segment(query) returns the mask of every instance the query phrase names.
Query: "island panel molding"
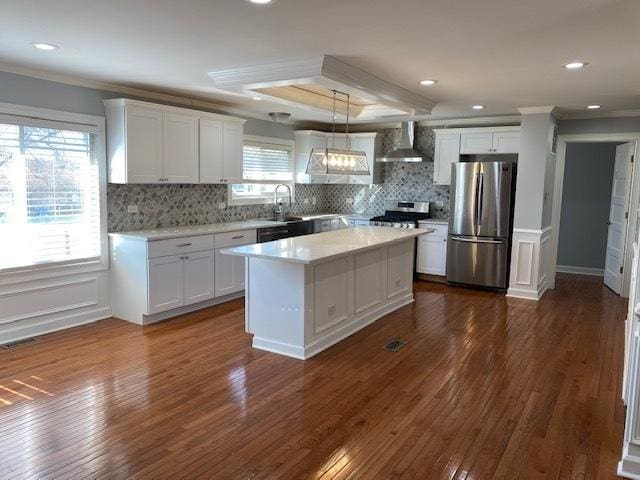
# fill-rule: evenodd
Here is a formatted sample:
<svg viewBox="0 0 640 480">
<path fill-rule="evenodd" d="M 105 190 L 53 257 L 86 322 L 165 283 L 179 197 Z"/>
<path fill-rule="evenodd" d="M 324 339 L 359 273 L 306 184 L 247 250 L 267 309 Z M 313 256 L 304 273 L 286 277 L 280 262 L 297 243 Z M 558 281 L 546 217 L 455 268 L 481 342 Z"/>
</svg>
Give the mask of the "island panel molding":
<svg viewBox="0 0 640 480">
<path fill-rule="evenodd" d="M 415 245 L 414 238 L 425 231 L 393 229 L 381 227 L 357 227 L 352 229 L 327 232 L 262 244 L 220 250 L 224 254 L 247 256 L 246 277 L 246 330 L 253 335 L 253 347 L 300 359 L 308 359 L 389 313 L 413 301 L 413 268 Z"/>
</svg>

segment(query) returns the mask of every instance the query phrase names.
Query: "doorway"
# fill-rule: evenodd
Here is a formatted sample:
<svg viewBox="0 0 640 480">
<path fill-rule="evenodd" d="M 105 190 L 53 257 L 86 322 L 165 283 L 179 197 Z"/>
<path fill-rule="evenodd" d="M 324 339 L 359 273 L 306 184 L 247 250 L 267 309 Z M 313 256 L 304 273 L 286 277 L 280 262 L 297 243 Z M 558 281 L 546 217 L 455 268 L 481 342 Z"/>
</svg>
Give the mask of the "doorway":
<svg viewBox="0 0 640 480">
<path fill-rule="evenodd" d="M 632 158 L 634 147 L 633 142 L 591 142 L 579 143 L 569 143 L 566 147 L 556 268 L 557 272 L 592 275 L 602 277 L 606 286 L 620 296 L 622 292 L 624 274 L 623 270 L 632 172 Z"/>
</svg>

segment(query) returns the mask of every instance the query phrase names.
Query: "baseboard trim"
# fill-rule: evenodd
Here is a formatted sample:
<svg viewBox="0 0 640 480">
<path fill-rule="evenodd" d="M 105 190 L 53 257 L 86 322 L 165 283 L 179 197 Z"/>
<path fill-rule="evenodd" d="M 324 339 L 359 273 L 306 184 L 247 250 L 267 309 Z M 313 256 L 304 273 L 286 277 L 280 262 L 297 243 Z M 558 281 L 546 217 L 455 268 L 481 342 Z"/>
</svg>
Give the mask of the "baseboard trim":
<svg viewBox="0 0 640 480">
<path fill-rule="evenodd" d="M 617 474 L 622 477 L 634 480 L 640 480 L 640 457 L 634 455 L 638 452 L 638 447 L 627 442 L 624 442 L 622 456 L 617 468 Z"/>
<path fill-rule="evenodd" d="M 83 312 L 52 319 L 34 324 L 21 326 L 19 321 L 14 323 L 11 329 L 4 329 L 0 334 L 0 344 L 6 343 L 31 337 L 39 336 L 74 327 L 94 322 L 111 317 L 111 311 L 110 307 L 104 307 L 86 312 Z"/>
<path fill-rule="evenodd" d="M 580 267 L 561 265 L 556 265 L 556 272 L 563 273 L 584 275 L 604 277 L 604 269 L 592 268 Z"/>
<path fill-rule="evenodd" d="M 165 320 L 206 308 L 224 303 L 228 301 L 244 297 L 245 293 L 245 290 L 233 293 L 194 304 L 189 305 L 151 315 L 142 315 L 142 318 L 140 322 L 133 321 L 130 323 L 135 323 L 141 325 L 147 325 Z"/>
</svg>

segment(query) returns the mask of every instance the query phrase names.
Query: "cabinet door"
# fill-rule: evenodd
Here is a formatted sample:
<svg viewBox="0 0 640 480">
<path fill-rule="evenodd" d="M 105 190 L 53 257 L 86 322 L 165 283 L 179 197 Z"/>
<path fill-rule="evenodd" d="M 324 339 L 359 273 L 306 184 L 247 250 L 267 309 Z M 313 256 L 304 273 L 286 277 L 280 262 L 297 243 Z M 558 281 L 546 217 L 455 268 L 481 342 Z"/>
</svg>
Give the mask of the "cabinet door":
<svg viewBox="0 0 640 480">
<path fill-rule="evenodd" d="M 153 314 L 176 308 L 184 305 L 184 278 L 183 261 L 180 255 L 154 258 L 148 261 L 148 275 L 149 279 L 148 302 L 148 313 Z"/>
<path fill-rule="evenodd" d="M 243 126 L 237 123 L 224 121 L 223 125 L 223 177 L 224 183 L 241 183 L 243 178 Z"/>
<path fill-rule="evenodd" d="M 446 237 L 430 234 L 420 236 L 418 242 L 417 263 L 416 268 L 417 272 L 422 273 L 442 276 L 446 275 L 446 255 L 447 241 Z"/>
<path fill-rule="evenodd" d="M 184 304 L 187 305 L 197 303 L 214 298 L 214 251 L 201 252 L 193 253 L 183 256 L 184 260 Z"/>
<path fill-rule="evenodd" d="M 451 165 L 458 162 L 460 157 L 460 134 L 437 134 L 435 141 L 434 170 L 433 183 L 439 185 L 450 185 L 451 181 Z"/>
<path fill-rule="evenodd" d="M 353 175 L 349 176 L 348 183 L 353 184 L 370 185 L 374 183 L 374 170 L 376 166 L 374 155 L 375 149 L 375 139 L 372 137 L 355 137 L 351 139 L 351 149 L 358 151 L 364 151 L 367 156 L 367 161 L 370 174 L 368 175 Z"/>
<path fill-rule="evenodd" d="M 163 174 L 168 183 L 199 183 L 198 135 L 198 117 L 165 112 L 163 116 Z"/>
<path fill-rule="evenodd" d="M 476 154 L 491 153 L 493 148 L 493 132 L 479 132 L 477 133 L 462 133 L 461 136 L 460 149 L 459 154 Z"/>
<path fill-rule="evenodd" d="M 239 257 L 221 254 L 219 248 L 215 253 L 215 296 L 218 297 L 241 291 L 245 288 L 244 279 L 244 257 Z"/>
<path fill-rule="evenodd" d="M 127 183 L 161 183 L 163 178 L 163 115 L 161 110 L 136 106 L 126 106 L 126 151 L 127 173 Z"/>
<path fill-rule="evenodd" d="M 496 153 L 519 153 L 520 141 L 520 131 L 507 131 L 505 132 L 495 132 L 493 135 L 493 151 Z"/>
<path fill-rule="evenodd" d="M 202 118 L 199 122 L 199 142 L 200 174 L 200 183 L 221 183 L 223 176 L 223 124 L 222 120 L 206 119 Z"/>
</svg>

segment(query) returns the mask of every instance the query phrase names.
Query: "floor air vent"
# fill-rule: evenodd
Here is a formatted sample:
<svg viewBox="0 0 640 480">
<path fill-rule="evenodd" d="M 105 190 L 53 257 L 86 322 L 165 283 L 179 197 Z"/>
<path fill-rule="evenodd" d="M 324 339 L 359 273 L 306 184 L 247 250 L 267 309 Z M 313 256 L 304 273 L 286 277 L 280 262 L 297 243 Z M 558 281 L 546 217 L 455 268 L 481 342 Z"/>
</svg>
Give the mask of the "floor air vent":
<svg viewBox="0 0 640 480">
<path fill-rule="evenodd" d="M 384 349 L 391 352 L 396 352 L 406 344 L 407 343 L 398 339 L 394 339 L 388 343 L 384 346 Z"/>
<path fill-rule="evenodd" d="M 22 339 L 0 345 L 0 348 L 5 349 L 10 349 L 14 348 L 30 343 L 34 342 L 37 340 L 34 338 L 25 338 L 27 339 Z"/>
</svg>

